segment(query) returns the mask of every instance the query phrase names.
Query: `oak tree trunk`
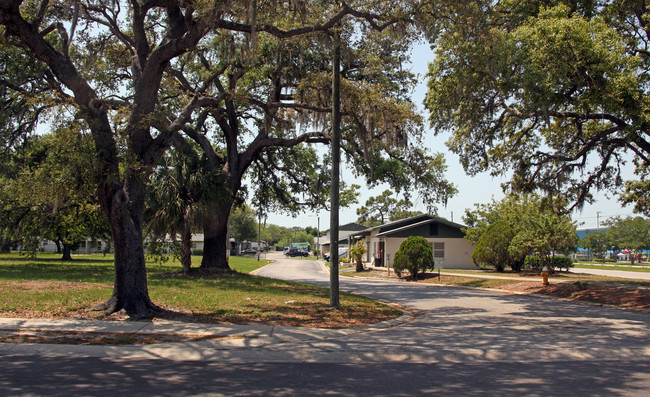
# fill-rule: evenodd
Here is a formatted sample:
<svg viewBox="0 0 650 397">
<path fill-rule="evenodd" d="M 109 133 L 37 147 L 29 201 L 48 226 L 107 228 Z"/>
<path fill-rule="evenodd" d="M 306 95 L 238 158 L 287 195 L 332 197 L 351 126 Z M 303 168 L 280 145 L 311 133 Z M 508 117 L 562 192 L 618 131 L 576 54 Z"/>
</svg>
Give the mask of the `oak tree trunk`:
<svg viewBox="0 0 650 397">
<path fill-rule="evenodd" d="M 71 261 L 72 259 L 71 255 L 72 245 L 70 244 L 63 243 L 62 256 L 61 260 L 66 261 Z"/>
<path fill-rule="evenodd" d="M 226 256 L 226 250 L 228 246 L 228 221 L 230 210 L 228 209 L 214 214 L 204 225 L 204 245 L 202 262 L 200 268 L 203 270 L 213 272 L 231 272 L 232 270 L 229 266 Z"/>
<path fill-rule="evenodd" d="M 144 198 L 146 185 L 140 178 L 133 176 L 127 176 L 123 188 L 115 190 L 111 196 L 108 214 L 112 233 L 115 256 L 114 266 L 115 270 L 114 287 L 112 295 L 107 301 L 95 307 L 94 310 L 103 310 L 107 316 L 123 309 L 132 319 L 148 319 L 162 310 L 150 301 L 148 292 L 143 239 Z"/>
</svg>

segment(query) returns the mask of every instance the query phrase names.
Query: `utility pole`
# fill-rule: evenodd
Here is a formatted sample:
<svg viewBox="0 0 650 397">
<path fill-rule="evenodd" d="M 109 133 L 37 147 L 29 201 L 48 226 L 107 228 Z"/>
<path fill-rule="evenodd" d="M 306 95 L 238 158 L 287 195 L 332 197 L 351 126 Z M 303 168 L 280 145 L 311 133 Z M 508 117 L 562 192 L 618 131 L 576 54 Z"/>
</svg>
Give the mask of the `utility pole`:
<svg viewBox="0 0 650 397">
<path fill-rule="evenodd" d="M 261 222 L 262 212 L 261 208 L 260 208 L 258 216 L 258 236 L 257 255 L 257 259 L 258 263 L 260 261 L 261 249 Z"/>
<path fill-rule="evenodd" d="M 259 263 L 261 252 L 260 253 L 261 248 L 261 229 L 262 207 L 262 201 L 260 197 L 259 207 L 258 218 L 258 235 L 257 256 L 257 260 Z M 258 175 L 259 179 L 261 185 L 262 175 L 261 168 L 260 169 Z"/>
<path fill-rule="evenodd" d="M 330 233 L 330 245 L 331 249 L 330 256 L 330 306 L 334 308 L 339 308 L 339 257 L 338 253 L 339 225 L 339 179 L 340 157 L 340 126 L 341 122 L 340 103 L 340 58 L 341 54 L 340 33 L 340 24 L 334 30 L 334 41 L 332 69 L 332 133 L 331 142 L 332 170 L 331 179 L 332 183 L 331 194 Z"/>
</svg>

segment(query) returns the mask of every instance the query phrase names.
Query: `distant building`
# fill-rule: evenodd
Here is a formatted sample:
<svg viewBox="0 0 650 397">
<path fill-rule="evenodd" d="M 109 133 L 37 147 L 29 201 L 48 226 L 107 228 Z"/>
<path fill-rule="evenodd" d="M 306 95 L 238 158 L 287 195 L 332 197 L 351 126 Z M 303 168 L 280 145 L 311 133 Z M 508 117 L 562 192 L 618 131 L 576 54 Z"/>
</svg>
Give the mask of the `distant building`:
<svg viewBox="0 0 650 397">
<path fill-rule="evenodd" d="M 464 238 L 463 225 L 452 222 L 442 218 L 423 214 L 369 228 L 353 233 L 348 236 L 354 240 L 350 243 L 360 240 L 366 243 L 367 253 L 366 261 L 376 266 L 384 267 L 388 264 L 392 265 L 392 261 L 402 242 L 411 236 L 422 236 L 432 245 L 434 259 L 444 268 L 459 269 L 476 269 L 471 257 L 475 246 Z"/>
<path fill-rule="evenodd" d="M 339 226 L 339 247 L 349 247 L 349 236 L 354 233 L 360 231 L 367 229 L 367 227 L 356 223 L 350 223 L 343 225 Z M 331 231 L 327 229 L 321 237 L 317 241 L 317 247 L 321 253 L 330 252 L 331 241 Z"/>
</svg>

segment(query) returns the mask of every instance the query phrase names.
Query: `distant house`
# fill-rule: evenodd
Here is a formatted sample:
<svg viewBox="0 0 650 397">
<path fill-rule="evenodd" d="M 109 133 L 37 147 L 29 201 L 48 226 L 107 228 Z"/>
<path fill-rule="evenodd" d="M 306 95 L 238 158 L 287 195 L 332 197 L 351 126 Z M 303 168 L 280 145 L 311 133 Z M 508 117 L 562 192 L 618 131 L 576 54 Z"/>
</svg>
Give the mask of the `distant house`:
<svg viewBox="0 0 650 397">
<path fill-rule="evenodd" d="M 111 248 L 107 242 L 100 240 L 89 239 L 79 242 L 71 252 L 75 254 L 81 254 L 102 253 L 105 251 L 110 251 Z M 56 242 L 49 240 L 43 240 L 40 245 L 39 250 L 43 252 L 58 252 L 59 248 Z"/>
<path fill-rule="evenodd" d="M 443 268 L 454 269 L 472 269 L 476 267 L 471 258 L 475 246 L 467 241 L 462 230 L 464 226 L 447 220 L 443 218 L 426 215 L 416 216 L 392 222 L 353 233 L 349 236 L 355 241 L 365 241 L 367 249 L 366 261 L 376 266 L 385 267 L 387 263 L 391 265 L 395 255 L 399 248 L 401 243 L 411 236 L 422 236 L 431 244 L 435 261 L 440 263 Z"/>
<path fill-rule="evenodd" d="M 348 247 L 349 245 L 349 236 L 354 233 L 367 229 L 367 227 L 356 223 L 349 223 L 344 225 L 339 226 L 339 247 L 343 246 Z M 317 241 L 318 249 L 323 253 L 330 252 L 331 241 L 331 231 L 327 230 Z"/>
</svg>

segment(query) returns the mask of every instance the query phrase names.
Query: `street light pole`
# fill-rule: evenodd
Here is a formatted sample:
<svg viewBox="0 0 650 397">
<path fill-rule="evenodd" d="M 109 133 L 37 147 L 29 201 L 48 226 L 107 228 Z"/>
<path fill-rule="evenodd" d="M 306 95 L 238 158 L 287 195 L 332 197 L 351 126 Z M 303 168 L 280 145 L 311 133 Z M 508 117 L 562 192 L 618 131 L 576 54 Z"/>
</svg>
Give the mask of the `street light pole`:
<svg viewBox="0 0 650 397">
<path fill-rule="evenodd" d="M 339 308 L 339 273 L 338 269 L 339 261 L 338 249 L 339 229 L 339 179 L 340 157 L 340 125 L 341 121 L 340 106 L 340 58 L 341 54 L 340 39 L 340 25 L 334 28 L 334 41 L 332 69 L 332 133 L 331 142 L 332 170 L 331 179 L 332 183 L 331 194 L 330 231 L 330 245 L 331 249 L 330 256 L 330 307 Z"/>
</svg>

